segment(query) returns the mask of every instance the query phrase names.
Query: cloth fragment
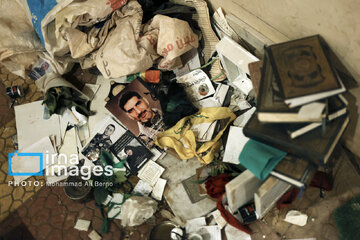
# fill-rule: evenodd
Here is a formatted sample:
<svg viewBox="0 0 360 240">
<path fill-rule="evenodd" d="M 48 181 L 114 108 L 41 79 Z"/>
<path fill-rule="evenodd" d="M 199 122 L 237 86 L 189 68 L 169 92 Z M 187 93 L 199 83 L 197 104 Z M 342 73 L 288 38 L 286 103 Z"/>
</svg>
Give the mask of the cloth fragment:
<svg viewBox="0 0 360 240">
<path fill-rule="evenodd" d="M 167 84 L 163 84 L 164 86 L 159 91 L 158 96 L 163 114 L 164 114 L 163 119 L 166 128 L 169 128 L 173 126 L 180 120 L 184 117 L 191 115 L 197 112 L 198 110 L 192 103 L 192 102 L 188 100 L 185 90 L 175 81 L 171 81 L 171 82 Z"/>
<path fill-rule="evenodd" d="M 276 166 L 286 155 L 287 153 L 278 149 L 257 141 L 250 139 L 245 145 L 241 153 L 240 152 L 239 160 L 241 164 L 252 172 L 255 176 L 261 180 L 265 180 L 270 173 Z"/>
<path fill-rule="evenodd" d="M 210 197 L 218 199 L 217 200 L 217 209 L 220 211 L 221 215 L 225 220 L 227 222 L 234 227 L 246 233 L 251 234 L 251 229 L 247 226 L 243 225 L 232 214 L 226 210 L 222 202 L 222 198 L 225 192 L 225 185 L 232 180 L 233 177 L 229 174 L 220 174 L 215 177 L 211 177 L 206 181 L 205 185 L 207 193 Z"/>
</svg>

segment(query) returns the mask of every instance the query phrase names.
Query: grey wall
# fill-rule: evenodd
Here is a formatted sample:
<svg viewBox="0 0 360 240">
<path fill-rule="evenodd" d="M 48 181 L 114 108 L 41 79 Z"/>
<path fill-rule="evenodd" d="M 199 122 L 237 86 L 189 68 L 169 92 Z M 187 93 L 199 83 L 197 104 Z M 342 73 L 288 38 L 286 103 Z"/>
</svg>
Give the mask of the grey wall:
<svg viewBox="0 0 360 240">
<path fill-rule="evenodd" d="M 281 42 L 281 34 L 290 39 L 295 39 L 315 34 L 319 34 L 323 37 L 353 76 L 359 83 L 360 79 L 360 0 L 252 0 L 207 0 L 210 8 L 215 9 L 221 6 L 225 13 L 231 13 L 246 22 L 258 31 L 268 36 L 274 34 L 273 39 L 277 39 Z M 360 90 L 358 88 L 350 90 L 351 95 L 348 99 L 350 100 L 351 122 L 345 135 L 344 141 L 349 149 L 360 156 L 360 123 L 358 115 L 358 107 L 360 104 Z M 268 30 L 272 28 L 281 33 L 280 35 Z"/>
</svg>

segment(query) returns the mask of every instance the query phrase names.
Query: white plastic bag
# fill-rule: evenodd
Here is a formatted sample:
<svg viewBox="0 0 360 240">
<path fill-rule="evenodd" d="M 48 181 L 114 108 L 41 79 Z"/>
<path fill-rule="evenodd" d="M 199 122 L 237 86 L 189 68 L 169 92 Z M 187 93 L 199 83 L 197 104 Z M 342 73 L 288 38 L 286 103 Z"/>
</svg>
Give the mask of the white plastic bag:
<svg viewBox="0 0 360 240">
<path fill-rule="evenodd" d="M 11 72 L 24 78 L 25 76 L 25 71 L 31 68 L 32 63 L 36 62 L 39 56 L 44 50 L 43 46 L 32 26 L 29 12 L 25 1 L 17 0 L 2 0 L 0 6 L 0 30 L 1 34 L 0 47 L 0 62 Z"/>
<path fill-rule="evenodd" d="M 140 196 L 132 196 L 131 198 L 127 199 L 123 205 L 122 204 L 122 209 L 120 214 L 120 218 L 122 219 L 121 225 L 125 227 L 126 226 L 136 226 L 140 225 L 150 218 L 151 217 L 152 217 L 157 210 L 157 205 L 158 205 L 156 201 L 148 197 Z"/>
</svg>

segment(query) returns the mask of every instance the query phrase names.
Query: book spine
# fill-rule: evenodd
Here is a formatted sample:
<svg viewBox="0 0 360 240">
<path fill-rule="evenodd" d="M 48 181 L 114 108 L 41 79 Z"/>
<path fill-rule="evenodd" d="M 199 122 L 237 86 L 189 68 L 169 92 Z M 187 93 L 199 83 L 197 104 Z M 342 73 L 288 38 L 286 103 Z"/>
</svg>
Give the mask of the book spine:
<svg viewBox="0 0 360 240">
<path fill-rule="evenodd" d="M 260 84 L 258 92 L 257 102 L 256 107 L 258 110 L 258 111 L 262 111 L 262 104 L 263 106 L 262 100 L 263 102 L 262 97 L 263 99 L 262 93 L 264 92 L 264 88 L 265 80 L 264 80 L 267 66 L 268 62 L 267 59 L 268 57 L 265 53 L 263 64 L 261 71 L 261 75 Z"/>
</svg>

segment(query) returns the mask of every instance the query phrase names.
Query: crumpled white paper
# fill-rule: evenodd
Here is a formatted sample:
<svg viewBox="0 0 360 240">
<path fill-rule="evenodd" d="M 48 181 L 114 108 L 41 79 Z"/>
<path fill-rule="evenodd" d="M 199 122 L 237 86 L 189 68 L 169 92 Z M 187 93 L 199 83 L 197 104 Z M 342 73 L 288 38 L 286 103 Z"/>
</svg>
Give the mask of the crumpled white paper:
<svg viewBox="0 0 360 240">
<path fill-rule="evenodd" d="M 157 210 L 157 205 L 158 205 L 156 201 L 148 197 L 142 196 L 133 196 L 125 201 L 125 202 L 122 206 L 122 210 L 120 214 L 120 218 L 122 219 L 121 225 L 125 227 L 126 226 L 136 226 L 140 225 L 150 218 L 151 217 L 152 217 Z"/>
<path fill-rule="evenodd" d="M 307 222 L 308 216 L 306 214 L 302 214 L 302 213 L 296 210 L 290 210 L 286 215 L 284 221 L 300 226 L 305 226 Z"/>
</svg>

